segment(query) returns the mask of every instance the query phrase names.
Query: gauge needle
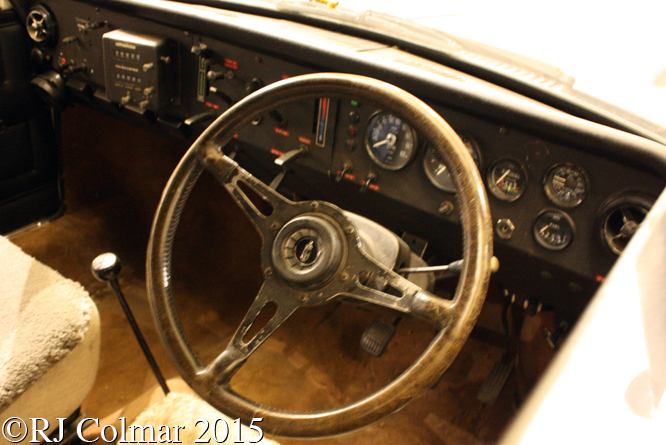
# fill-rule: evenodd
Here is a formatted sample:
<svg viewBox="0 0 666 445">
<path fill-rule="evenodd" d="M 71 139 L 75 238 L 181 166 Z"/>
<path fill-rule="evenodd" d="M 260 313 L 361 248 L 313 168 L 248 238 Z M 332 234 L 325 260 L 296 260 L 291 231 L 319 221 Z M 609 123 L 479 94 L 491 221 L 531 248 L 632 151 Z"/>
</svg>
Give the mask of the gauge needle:
<svg viewBox="0 0 666 445">
<path fill-rule="evenodd" d="M 511 171 L 510 169 L 507 169 L 502 175 L 496 182 L 499 186 L 500 181 L 501 183 Z"/>
<path fill-rule="evenodd" d="M 395 145 L 397 138 L 395 134 L 391 133 L 389 133 L 385 139 L 374 144 L 373 144 L 372 148 L 376 148 L 384 144 L 388 144 L 391 146 Z"/>
</svg>

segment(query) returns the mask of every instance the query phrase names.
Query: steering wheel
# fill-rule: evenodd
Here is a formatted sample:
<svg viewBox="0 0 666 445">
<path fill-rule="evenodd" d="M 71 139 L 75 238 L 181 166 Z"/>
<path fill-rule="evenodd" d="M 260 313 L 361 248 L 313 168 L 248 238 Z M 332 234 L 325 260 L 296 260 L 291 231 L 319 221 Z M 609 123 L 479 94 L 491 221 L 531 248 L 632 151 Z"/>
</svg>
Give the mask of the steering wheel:
<svg viewBox="0 0 666 445">
<path fill-rule="evenodd" d="M 343 74 L 312 74 L 287 79 L 267 86 L 240 101 L 215 120 L 188 150 L 168 181 L 155 216 L 148 249 L 147 270 L 148 293 L 154 318 L 163 342 L 182 377 L 203 399 L 228 416 L 249 422 L 254 418 L 263 418 L 262 428 L 272 434 L 299 437 L 315 437 L 351 431 L 372 423 L 402 407 L 414 397 L 435 384 L 457 355 L 471 331 L 481 309 L 488 287 L 492 254 L 492 233 L 490 213 L 482 179 L 470 155 L 457 135 L 443 119 L 423 102 L 395 86 L 365 77 Z M 363 250 L 357 229 L 341 209 L 330 203 L 319 201 L 292 202 L 261 182 L 222 153 L 222 148 L 243 128 L 259 116 L 287 103 L 317 99 L 323 97 L 347 97 L 371 103 L 402 118 L 435 147 L 451 172 L 461 210 L 464 264 L 453 300 L 445 300 L 426 291 L 374 260 Z M 230 388 L 230 380 L 255 350 L 299 307 L 320 305 L 342 297 L 377 305 L 424 320 L 436 328 L 438 333 L 418 359 L 396 379 L 380 390 L 347 406 L 320 412 L 291 412 L 260 405 L 237 394 Z M 182 210 L 194 185 L 204 169 L 213 174 L 247 215 L 262 237 L 261 262 L 265 280 L 255 299 L 229 344 L 212 363 L 204 364 L 189 345 L 179 321 L 172 294 L 171 271 L 173 240 Z M 277 306 L 275 314 L 254 337 L 246 341 L 245 336 L 262 308 L 270 302 Z M 262 199 L 266 205 L 255 205 L 241 185 Z M 369 286 L 364 277 L 388 285 L 381 288 Z"/>
</svg>

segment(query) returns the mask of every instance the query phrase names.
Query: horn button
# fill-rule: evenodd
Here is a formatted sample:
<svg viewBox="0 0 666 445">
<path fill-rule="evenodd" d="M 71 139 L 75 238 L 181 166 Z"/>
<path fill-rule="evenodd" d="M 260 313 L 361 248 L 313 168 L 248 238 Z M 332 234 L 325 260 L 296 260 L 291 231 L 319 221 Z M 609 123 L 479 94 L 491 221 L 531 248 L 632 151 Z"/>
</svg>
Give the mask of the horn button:
<svg viewBox="0 0 666 445">
<path fill-rule="evenodd" d="M 346 245 L 338 224 L 323 215 L 307 214 L 296 217 L 285 224 L 277 234 L 271 252 L 272 261 L 277 273 L 289 283 L 309 288 L 324 285 L 340 271 L 346 251 Z"/>
</svg>

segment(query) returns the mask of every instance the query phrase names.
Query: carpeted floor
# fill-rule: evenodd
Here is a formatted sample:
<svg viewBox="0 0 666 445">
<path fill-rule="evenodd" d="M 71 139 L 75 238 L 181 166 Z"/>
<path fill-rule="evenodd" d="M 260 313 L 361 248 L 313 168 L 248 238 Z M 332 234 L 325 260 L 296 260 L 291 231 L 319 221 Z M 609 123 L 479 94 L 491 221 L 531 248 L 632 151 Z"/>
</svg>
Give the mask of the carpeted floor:
<svg viewBox="0 0 666 445">
<path fill-rule="evenodd" d="M 147 302 L 144 273 L 145 255 L 151 220 L 164 184 L 186 148 L 77 106 L 63 115 L 65 192 L 68 211 L 61 219 L 16 235 L 13 241 L 38 259 L 85 286 L 98 306 L 102 322 L 102 349 L 97 383 L 82 407 L 88 416 L 115 419 L 122 416 L 132 419 L 145 404 L 138 403 L 142 396 L 157 385 L 112 292 L 89 273 L 93 257 L 108 250 L 118 254 L 124 265 L 120 280 L 125 294 L 166 378 L 177 376 L 159 340 Z M 235 389 L 248 398 L 280 408 L 307 410 L 330 408 L 356 400 L 390 382 L 417 357 L 434 334 L 427 326 L 406 318 L 401 324 L 384 357 L 372 358 L 357 347 L 362 332 L 377 315 L 342 303 L 297 312 L 256 352 L 232 382 Z M 258 256 L 259 237 L 222 189 L 205 177 L 189 202 L 175 243 L 174 264 L 175 293 L 184 328 L 192 344 L 205 361 L 217 356 L 235 330 L 261 283 Z M 482 329 L 475 332 L 440 383 L 402 410 L 373 425 L 352 434 L 306 442 L 322 444 L 428 443 L 437 444 L 470 444 L 494 442 L 516 412 L 518 403 L 550 357 L 537 331 L 542 318 L 532 317 L 530 335 L 523 333 L 525 350 L 531 348 L 494 407 L 483 406 L 475 397 L 484 380 L 503 352 L 499 334 L 501 302 L 498 289 L 493 288 L 480 322 Z M 281 443 L 294 444 L 307 441 L 279 437 Z"/>
</svg>

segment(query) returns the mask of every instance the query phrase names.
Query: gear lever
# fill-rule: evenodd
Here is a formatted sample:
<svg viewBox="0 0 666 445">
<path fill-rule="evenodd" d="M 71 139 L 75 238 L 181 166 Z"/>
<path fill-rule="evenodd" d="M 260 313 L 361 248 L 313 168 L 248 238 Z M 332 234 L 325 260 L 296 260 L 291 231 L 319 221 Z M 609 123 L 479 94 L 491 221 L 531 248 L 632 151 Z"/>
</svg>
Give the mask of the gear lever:
<svg viewBox="0 0 666 445">
<path fill-rule="evenodd" d="M 155 376 L 165 395 L 170 392 L 164 377 L 155 360 L 146 341 L 142 334 L 140 329 L 124 296 L 117 278 L 121 269 L 121 263 L 118 257 L 112 253 L 104 253 L 95 258 L 92 263 L 91 269 L 94 277 L 99 281 L 108 282 L 115 293 L 145 356 Z"/>
</svg>

